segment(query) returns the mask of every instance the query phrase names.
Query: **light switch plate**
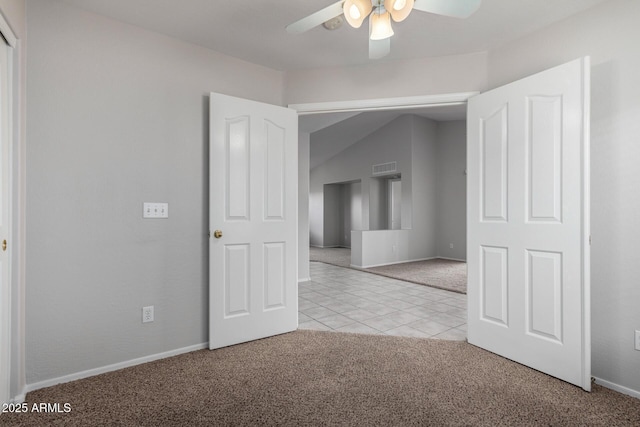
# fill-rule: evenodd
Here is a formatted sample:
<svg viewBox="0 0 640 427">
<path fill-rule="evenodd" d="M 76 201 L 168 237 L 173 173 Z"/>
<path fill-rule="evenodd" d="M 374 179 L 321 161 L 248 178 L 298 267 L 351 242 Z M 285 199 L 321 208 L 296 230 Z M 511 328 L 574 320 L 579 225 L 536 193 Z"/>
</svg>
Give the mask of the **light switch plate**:
<svg viewBox="0 0 640 427">
<path fill-rule="evenodd" d="M 168 218 L 169 214 L 168 209 L 168 203 L 158 203 L 144 202 L 143 205 L 143 218 Z"/>
<path fill-rule="evenodd" d="M 636 330 L 635 333 L 635 350 L 639 350 L 640 352 L 640 330 Z"/>
</svg>

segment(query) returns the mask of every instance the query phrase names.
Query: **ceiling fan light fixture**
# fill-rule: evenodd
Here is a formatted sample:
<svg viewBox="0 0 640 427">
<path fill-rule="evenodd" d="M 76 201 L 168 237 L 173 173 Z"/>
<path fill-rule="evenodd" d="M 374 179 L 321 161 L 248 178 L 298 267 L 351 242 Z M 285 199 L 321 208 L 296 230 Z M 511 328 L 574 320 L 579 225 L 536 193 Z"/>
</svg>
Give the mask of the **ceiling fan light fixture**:
<svg viewBox="0 0 640 427">
<path fill-rule="evenodd" d="M 363 22 L 370 13 L 372 9 L 372 4 L 370 0 L 345 0 L 343 7 L 345 18 L 350 25 L 355 28 L 359 28 Z"/>
<path fill-rule="evenodd" d="M 391 17 L 389 12 L 385 11 L 379 14 L 380 10 L 376 10 L 375 12 L 371 14 L 370 21 L 370 40 L 382 40 L 390 37 L 394 35 L 393 30 L 391 26 Z"/>
<path fill-rule="evenodd" d="M 391 15 L 392 19 L 396 22 L 400 22 L 407 18 L 413 8 L 414 4 L 414 0 L 384 0 L 384 7 Z"/>
</svg>

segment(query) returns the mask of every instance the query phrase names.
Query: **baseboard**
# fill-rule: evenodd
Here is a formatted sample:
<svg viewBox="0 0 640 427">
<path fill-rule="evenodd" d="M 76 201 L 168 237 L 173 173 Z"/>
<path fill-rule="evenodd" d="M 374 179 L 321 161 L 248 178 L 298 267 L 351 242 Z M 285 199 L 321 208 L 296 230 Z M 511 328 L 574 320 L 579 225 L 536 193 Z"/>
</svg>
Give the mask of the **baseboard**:
<svg viewBox="0 0 640 427">
<path fill-rule="evenodd" d="M 330 245 L 326 246 L 310 245 L 310 247 L 321 249 L 334 248 L 341 248 L 350 249 L 352 248 L 347 246 L 341 245 Z"/>
<path fill-rule="evenodd" d="M 613 390 L 621 393 L 627 395 L 640 399 L 640 391 L 635 390 L 601 379 L 594 376 L 595 383 L 602 386 Z"/>
<path fill-rule="evenodd" d="M 352 264 L 349 265 L 353 268 L 357 268 L 361 269 L 377 267 L 392 265 L 401 264 L 412 262 L 425 261 L 435 259 L 438 257 L 429 257 L 431 258 L 426 258 L 407 260 L 393 262 L 378 264 L 363 266 L 359 266 Z"/>
<path fill-rule="evenodd" d="M 23 400 L 27 393 L 40 389 L 60 384 L 78 380 L 102 374 L 153 361 L 208 348 L 208 342 L 207 342 L 165 352 L 142 357 L 98 368 L 91 369 L 31 384 L 27 384 L 23 396 Z"/>
<path fill-rule="evenodd" d="M 440 259 L 453 261 L 466 262 L 466 260 L 464 259 L 460 259 L 448 257 L 439 256 L 435 258 Z"/>
<path fill-rule="evenodd" d="M 311 280 L 311 278 L 309 277 L 305 278 L 300 278 L 298 279 L 298 283 L 310 282 Z"/>
<path fill-rule="evenodd" d="M 21 404 L 25 402 L 26 398 L 26 391 L 25 391 L 21 394 L 16 396 L 12 399 L 11 399 L 10 403 L 17 404 Z"/>
</svg>

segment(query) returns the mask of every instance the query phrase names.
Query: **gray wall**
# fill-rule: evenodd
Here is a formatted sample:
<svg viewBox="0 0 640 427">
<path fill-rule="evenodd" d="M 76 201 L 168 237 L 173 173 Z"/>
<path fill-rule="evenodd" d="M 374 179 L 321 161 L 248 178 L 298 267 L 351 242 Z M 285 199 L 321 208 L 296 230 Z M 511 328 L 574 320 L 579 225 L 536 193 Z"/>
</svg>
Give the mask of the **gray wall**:
<svg viewBox="0 0 640 427">
<path fill-rule="evenodd" d="M 208 93 L 213 91 L 282 105 L 283 74 L 95 15 L 56 1 L 30 0 L 26 5 L 29 32 L 28 81 L 27 223 L 26 346 L 27 383 L 33 383 L 123 361 L 208 342 Z M 169 202 L 169 220 L 143 220 L 141 209 L 144 202 Z M 141 324 L 141 306 L 155 305 L 155 323 Z"/>
<path fill-rule="evenodd" d="M 397 161 L 397 172 L 402 175 L 402 227 L 413 229 L 412 236 L 407 252 L 410 260 L 437 257 L 436 230 L 437 210 L 436 206 L 437 180 L 437 123 L 421 117 L 410 115 L 403 115 L 349 147 L 339 154 L 311 171 L 310 184 L 311 216 L 310 232 L 312 243 L 317 236 L 324 236 L 322 243 L 315 239 L 317 246 L 328 246 L 339 245 L 340 237 L 333 227 L 339 228 L 339 224 L 344 224 L 342 208 L 336 201 L 340 196 L 334 193 L 340 185 L 325 185 L 361 179 L 362 219 L 361 227 L 351 229 L 375 230 L 388 228 L 386 195 L 387 191 L 387 180 L 371 177 L 371 165 L 393 161 Z M 318 190 L 324 186 L 324 191 Z"/>
<path fill-rule="evenodd" d="M 343 202 L 343 186 L 340 184 L 329 184 L 324 186 L 324 191 L 323 220 L 324 224 L 323 231 L 323 247 L 337 247 L 341 245 L 341 237 L 344 219 Z"/>
<path fill-rule="evenodd" d="M 351 230 L 361 230 L 362 214 L 361 183 L 359 182 L 341 184 L 342 198 L 341 204 L 342 212 L 342 221 L 340 225 L 340 233 L 339 246 L 347 248 L 351 248 Z"/>
<path fill-rule="evenodd" d="M 413 131 L 410 137 L 411 145 L 398 144 L 397 137 L 391 145 L 411 150 L 413 177 L 402 176 L 402 202 L 403 228 L 413 228 L 415 236 L 422 236 L 413 243 L 412 253 L 430 254 L 422 257 L 441 257 L 466 260 L 466 121 L 435 122 L 414 116 Z M 324 220 L 323 224 L 324 246 L 351 246 L 349 230 L 361 230 L 361 226 L 352 226 L 349 216 L 353 217 L 353 184 L 337 184 L 324 187 Z M 388 180 L 384 178 L 362 178 L 369 184 L 369 201 L 365 208 L 368 212 L 370 230 L 388 229 Z M 356 146 L 352 152 L 343 152 L 348 159 L 342 159 L 342 153 L 312 172 L 313 180 L 319 179 L 320 173 L 324 168 L 330 168 L 331 172 L 322 176 L 330 180 L 334 179 L 337 173 L 346 174 L 353 173 L 348 170 L 339 172 L 332 168 L 333 163 L 348 164 L 349 170 L 356 159 L 367 159 L 379 146 L 371 143 L 371 139 L 378 141 L 377 133 L 373 133 L 361 144 Z M 421 219 L 408 227 L 412 217 Z M 311 229 L 312 235 L 321 231 Z M 321 201 L 315 201 L 321 207 Z M 416 209 L 413 215 L 410 209 Z M 347 233 L 350 239 L 345 239 Z"/>
<path fill-rule="evenodd" d="M 438 188 L 436 200 L 437 212 L 437 250 L 439 257 L 466 260 L 466 176 L 465 172 L 466 166 L 466 121 L 438 122 L 437 134 L 438 148 L 437 156 L 438 160 L 437 166 Z"/>
<path fill-rule="evenodd" d="M 361 182 L 354 182 L 349 184 L 348 195 L 344 202 L 348 205 L 348 209 L 345 205 L 345 216 L 348 210 L 350 217 L 349 219 L 345 218 L 345 224 L 343 228 L 343 234 L 345 238 L 344 245 L 351 248 L 351 230 L 362 230 L 362 187 Z"/>
<path fill-rule="evenodd" d="M 310 237 L 308 229 L 309 219 L 309 178 L 310 146 L 310 133 L 299 132 L 298 137 L 298 230 L 298 275 L 299 281 L 306 281 L 310 280 L 309 250 L 310 242 Z"/>
<path fill-rule="evenodd" d="M 403 173 L 402 191 L 404 200 L 405 191 L 413 195 L 402 207 L 402 228 L 412 228 L 410 243 L 410 259 L 432 258 L 437 256 L 436 232 L 437 228 L 437 186 L 438 182 L 437 171 L 438 160 L 437 155 L 437 122 L 415 116 L 415 125 L 412 135 L 412 171 L 413 175 L 411 180 L 405 180 Z M 406 222 L 409 226 L 405 226 L 405 219 L 412 218 L 412 220 Z M 410 217 L 405 216 L 405 213 L 411 213 Z"/>
<path fill-rule="evenodd" d="M 387 179 L 379 178 L 370 178 L 369 183 L 369 203 L 368 207 L 369 211 L 369 230 L 383 230 L 388 229 L 388 200 Z"/>
<path fill-rule="evenodd" d="M 309 242 L 310 246 L 323 247 L 324 243 L 324 210 L 323 206 L 324 192 L 324 186 L 316 186 L 316 188 L 312 188 L 310 183 L 309 194 L 309 221 L 307 227 L 309 235 Z"/>
<path fill-rule="evenodd" d="M 637 141 L 640 130 L 640 56 L 638 45 L 640 38 L 640 1 L 612 0 L 528 37 L 491 52 L 489 56 L 489 83 L 494 87 L 584 55 L 590 55 L 592 60 L 591 127 L 591 167 L 592 261 L 591 265 L 592 313 L 592 375 L 607 381 L 640 392 L 640 352 L 634 350 L 634 330 L 640 330 L 640 301 L 638 241 L 640 226 L 637 214 L 640 210 L 640 175 L 637 168 L 640 163 L 640 146 Z"/>
<path fill-rule="evenodd" d="M 338 155 L 310 171 L 310 235 L 312 245 L 321 246 L 327 246 L 323 240 L 324 228 L 323 186 L 327 184 L 351 182 L 360 180 L 361 184 L 362 219 L 361 229 L 370 229 L 370 215 L 369 206 L 370 202 L 371 168 L 373 164 L 384 163 L 390 161 L 397 161 L 398 169 L 409 181 L 411 176 L 411 136 L 413 125 L 411 116 L 401 116 L 385 126 L 352 145 Z M 313 133 L 310 139 L 313 145 Z"/>
</svg>

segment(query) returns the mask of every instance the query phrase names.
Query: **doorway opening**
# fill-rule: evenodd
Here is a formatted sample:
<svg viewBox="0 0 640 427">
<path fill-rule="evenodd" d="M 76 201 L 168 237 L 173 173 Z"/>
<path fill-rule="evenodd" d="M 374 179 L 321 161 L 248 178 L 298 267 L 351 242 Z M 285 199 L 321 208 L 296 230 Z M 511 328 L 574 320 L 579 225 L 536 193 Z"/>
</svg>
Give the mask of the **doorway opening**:
<svg viewBox="0 0 640 427">
<path fill-rule="evenodd" d="M 324 243 L 323 247 L 328 248 L 346 248 L 351 249 L 351 230 L 362 230 L 362 185 L 360 180 L 354 180 L 352 181 L 328 184 L 324 184 L 323 198 L 324 222 Z"/>
<path fill-rule="evenodd" d="M 461 339 L 466 338 L 466 295 L 459 293 L 414 284 L 430 269 L 445 282 L 448 266 L 427 264 L 450 263 L 462 265 L 462 293 L 466 284 L 465 244 L 466 198 L 465 154 L 466 142 L 466 103 L 462 101 L 451 104 L 417 108 L 335 113 L 329 121 L 326 116 L 302 116 L 299 121 L 302 133 L 311 128 L 317 120 L 331 123 L 311 133 L 310 184 L 310 259 L 324 263 L 311 263 L 311 278 L 314 284 L 322 283 L 322 289 L 302 283 L 300 287 L 300 326 L 318 329 L 338 329 L 364 332 L 372 327 L 375 332 L 411 336 L 433 336 L 446 333 L 442 338 Z M 351 223 L 359 225 L 349 230 L 345 220 L 345 205 L 336 204 L 335 200 L 345 201 L 346 186 L 357 178 L 361 209 L 357 220 L 350 216 Z M 438 167 L 445 176 L 449 166 L 455 173 L 450 177 L 462 184 L 456 195 L 438 194 Z M 330 267 L 325 264 L 365 268 L 366 273 Z M 376 166 L 394 164 L 392 170 L 376 174 Z M 457 138 L 458 152 L 449 153 L 453 143 L 447 145 L 447 140 Z M 439 217 L 450 220 L 451 225 L 438 226 Z M 457 200 L 449 214 L 441 208 Z M 451 228 L 462 237 L 454 239 L 449 235 Z M 350 289 L 349 280 L 356 280 L 358 287 Z M 448 139 L 438 144 L 438 134 Z M 329 226 L 331 222 L 341 224 L 342 228 Z M 362 131 L 349 130 L 351 123 Z M 439 155 L 445 156 L 448 163 L 439 161 Z M 336 163 L 342 163 L 342 170 L 334 169 Z M 411 137 L 416 134 L 424 137 L 420 140 Z M 347 142 L 346 135 L 357 135 Z M 348 245 L 345 235 L 352 234 Z M 322 144 L 315 153 L 314 144 Z M 457 250 L 459 255 L 452 255 L 451 249 Z M 443 188 L 452 193 L 451 185 Z M 371 266 L 370 259 L 379 259 Z M 451 165 L 450 161 L 458 162 L 458 166 Z M 439 323 L 432 319 L 439 316 Z M 324 226 L 323 233 L 317 231 Z"/>
</svg>

